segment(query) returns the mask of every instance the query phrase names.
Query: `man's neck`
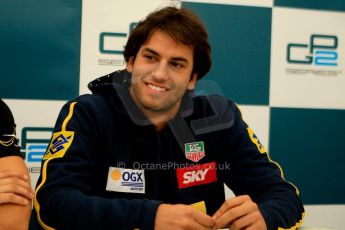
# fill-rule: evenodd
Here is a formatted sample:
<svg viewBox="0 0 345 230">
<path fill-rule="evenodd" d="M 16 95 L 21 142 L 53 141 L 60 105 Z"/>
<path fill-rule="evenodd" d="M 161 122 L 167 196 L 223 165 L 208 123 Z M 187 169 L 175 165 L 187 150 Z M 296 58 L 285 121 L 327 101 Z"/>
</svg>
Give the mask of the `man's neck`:
<svg viewBox="0 0 345 230">
<path fill-rule="evenodd" d="M 165 112 L 159 111 L 155 111 L 147 110 L 143 108 L 139 108 L 146 118 L 148 118 L 150 121 L 155 127 L 157 131 L 161 131 L 163 129 L 167 126 L 167 122 L 175 117 L 178 111 L 179 107 L 178 105 L 177 107 L 172 110 Z"/>
</svg>

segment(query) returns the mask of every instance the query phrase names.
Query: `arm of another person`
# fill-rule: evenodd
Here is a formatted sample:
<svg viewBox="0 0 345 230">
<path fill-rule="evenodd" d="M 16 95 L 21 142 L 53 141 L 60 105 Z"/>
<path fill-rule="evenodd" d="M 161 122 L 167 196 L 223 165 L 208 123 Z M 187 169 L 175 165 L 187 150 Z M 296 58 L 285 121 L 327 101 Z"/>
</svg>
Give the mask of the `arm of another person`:
<svg viewBox="0 0 345 230">
<path fill-rule="evenodd" d="M 0 158 L 0 217 L 0 229 L 5 230 L 28 229 L 29 222 L 32 205 L 31 198 L 32 200 L 33 195 L 28 174 L 28 171 L 24 162 L 22 158 L 18 156 L 9 156 Z"/>
</svg>

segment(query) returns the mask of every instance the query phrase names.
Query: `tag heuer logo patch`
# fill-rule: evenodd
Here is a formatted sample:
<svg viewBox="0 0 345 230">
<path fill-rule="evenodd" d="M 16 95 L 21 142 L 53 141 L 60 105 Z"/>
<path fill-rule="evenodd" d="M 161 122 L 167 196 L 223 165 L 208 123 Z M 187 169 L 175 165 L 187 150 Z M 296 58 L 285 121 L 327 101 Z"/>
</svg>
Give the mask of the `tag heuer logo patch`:
<svg viewBox="0 0 345 230">
<path fill-rule="evenodd" d="M 186 158 L 194 162 L 198 162 L 200 160 L 205 156 L 204 143 L 203 141 L 199 141 L 201 142 L 186 143 L 185 146 L 185 154 Z"/>
</svg>

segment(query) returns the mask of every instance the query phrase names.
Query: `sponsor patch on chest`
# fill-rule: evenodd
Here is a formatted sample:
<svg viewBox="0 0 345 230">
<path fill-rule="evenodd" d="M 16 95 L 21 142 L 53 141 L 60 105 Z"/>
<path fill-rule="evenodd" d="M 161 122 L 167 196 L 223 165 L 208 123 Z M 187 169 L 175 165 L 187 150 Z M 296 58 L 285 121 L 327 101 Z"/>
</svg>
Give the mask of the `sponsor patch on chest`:
<svg viewBox="0 0 345 230">
<path fill-rule="evenodd" d="M 214 162 L 209 162 L 211 163 L 200 164 L 184 168 L 177 168 L 176 171 L 179 189 L 205 184 L 211 183 L 217 181 L 216 168 L 216 163 Z"/>
<path fill-rule="evenodd" d="M 204 142 L 202 141 L 198 142 L 186 143 L 185 146 L 185 154 L 186 158 L 194 162 L 198 162 L 200 160 L 205 156 L 205 153 Z"/>
<path fill-rule="evenodd" d="M 106 188 L 107 191 L 111 191 L 129 193 L 140 193 L 144 194 L 145 192 L 145 179 L 144 170 L 139 170 L 127 169 L 123 168 L 109 167 L 109 169 Z"/>
</svg>

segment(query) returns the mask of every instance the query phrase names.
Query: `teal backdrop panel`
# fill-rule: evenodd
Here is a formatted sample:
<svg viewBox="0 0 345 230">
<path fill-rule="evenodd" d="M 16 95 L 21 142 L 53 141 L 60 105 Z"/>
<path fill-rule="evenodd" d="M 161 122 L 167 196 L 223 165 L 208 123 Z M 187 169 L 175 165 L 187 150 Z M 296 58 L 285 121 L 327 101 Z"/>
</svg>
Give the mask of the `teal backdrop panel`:
<svg viewBox="0 0 345 230">
<path fill-rule="evenodd" d="M 72 0 L 68 1 L 56 0 L 45 1 L 41 0 L 29 0 L 25 1 L 13 0 L 1 1 L 0 16 L 0 27 L 1 73 L 0 98 L 27 99 L 39 99 L 66 100 L 78 95 L 79 91 L 80 42 L 82 2 L 79 0 Z"/>
<path fill-rule="evenodd" d="M 205 79 L 215 81 L 219 84 L 225 96 L 241 104 L 264 105 L 268 105 L 269 101 L 269 84 L 270 62 L 271 30 L 271 8 L 244 6 L 182 2 L 182 7 L 194 10 L 204 21 L 209 33 L 210 40 L 212 47 L 213 67 Z"/>
<path fill-rule="evenodd" d="M 278 159 L 285 173 L 286 179 L 292 181 L 300 190 L 302 199 L 305 204 L 345 204 L 345 186 L 344 173 L 345 151 L 344 145 L 345 141 L 345 137 L 344 133 L 345 127 L 345 110 L 302 109 L 275 108 L 271 108 L 270 141 L 270 154 L 273 159 Z"/>
<path fill-rule="evenodd" d="M 298 8 L 302 8 L 320 10 L 341 11 L 345 11 L 345 1 L 343 0 L 333 0 L 329 1 L 323 0 L 275 0 L 274 5 L 277 6 L 281 6 Z"/>
</svg>

